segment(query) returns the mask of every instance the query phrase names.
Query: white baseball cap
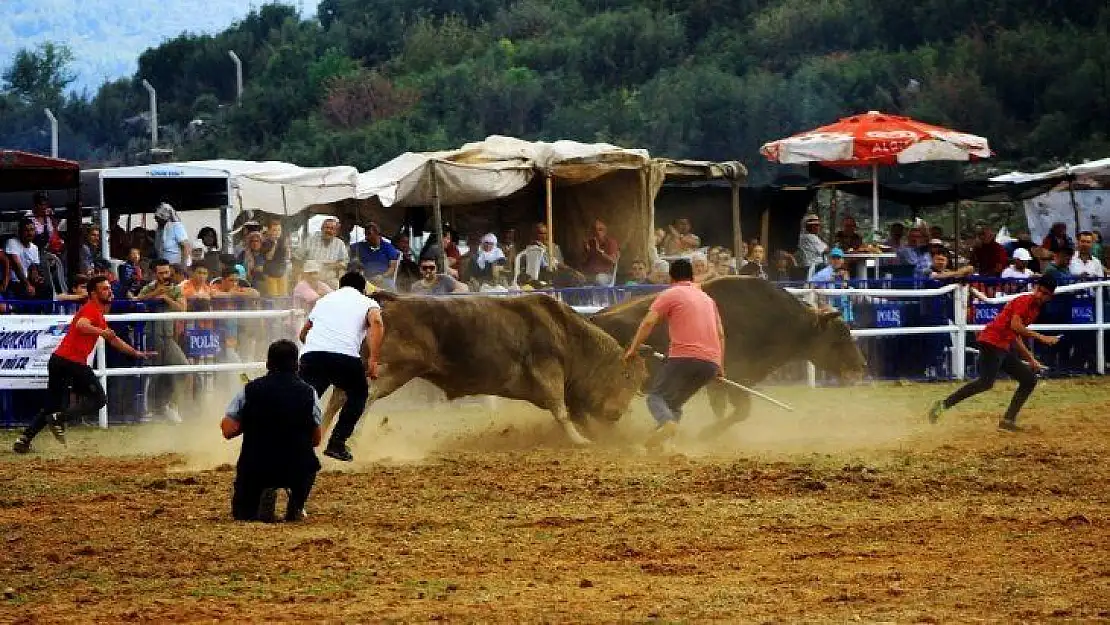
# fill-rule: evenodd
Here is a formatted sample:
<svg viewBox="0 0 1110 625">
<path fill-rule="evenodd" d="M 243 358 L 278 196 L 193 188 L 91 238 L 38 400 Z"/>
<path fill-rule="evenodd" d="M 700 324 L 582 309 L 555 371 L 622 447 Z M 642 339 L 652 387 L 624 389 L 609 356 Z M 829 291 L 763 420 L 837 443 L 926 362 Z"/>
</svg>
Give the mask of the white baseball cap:
<svg viewBox="0 0 1110 625">
<path fill-rule="evenodd" d="M 1032 260 L 1032 256 L 1028 250 L 1024 248 L 1017 248 L 1013 253 L 1012 258 L 1015 260 L 1028 261 Z"/>
</svg>

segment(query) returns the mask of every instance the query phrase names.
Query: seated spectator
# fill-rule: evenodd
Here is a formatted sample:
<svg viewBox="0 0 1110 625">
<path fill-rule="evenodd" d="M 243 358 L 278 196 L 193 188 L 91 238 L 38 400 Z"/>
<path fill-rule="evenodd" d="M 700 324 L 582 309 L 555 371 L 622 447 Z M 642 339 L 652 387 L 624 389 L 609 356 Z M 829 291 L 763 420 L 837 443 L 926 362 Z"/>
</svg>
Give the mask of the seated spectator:
<svg viewBox="0 0 1110 625">
<path fill-rule="evenodd" d="M 981 226 L 978 231 L 977 236 L 978 244 L 971 250 L 970 262 L 978 275 L 989 277 L 1000 277 L 1002 270 L 1008 265 L 1008 256 L 1005 250 L 995 239 L 995 231 L 988 226 Z"/>
<path fill-rule="evenodd" d="M 186 272 L 182 264 L 177 263 L 170 263 L 171 273 L 174 283 L 179 285 L 184 283 L 187 279 Z"/>
<path fill-rule="evenodd" d="M 890 235 L 885 244 L 895 253 L 905 245 L 904 237 L 905 235 L 905 225 L 899 222 L 895 222 L 890 225 Z"/>
<path fill-rule="evenodd" d="M 262 283 L 267 297 L 282 297 L 287 295 L 289 291 L 286 277 L 289 263 L 289 242 L 287 237 L 283 235 L 282 224 L 278 218 L 272 218 L 263 236 L 262 251 L 264 258 L 264 278 Z"/>
<path fill-rule="evenodd" d="M 28 280 L 28 273 L 31 266 L 40 264 L 41 260 L 38 246 L 33 242 L 35 226 L 31 220 L 25 218 L 20 221 L 18 235 L 10 238 L 5 246 L 5 250 L 11 266 L 9 292 L 18 298 L 27 299 L 34 299 L 37 294 L 36 286 Z"/>
<path fill-rule="evenodd" d="M 294 305 L 306 311 L 310 310 L 319 298 L 333 291 L 330 286 L 319 279 L 320 267 L 318 261 L 307 261 L 303 264 L 301 279 L 294 288 L 293 293 Z"/>
<path fill-rule="evenodd" d="M 943 234 L 943 230 L 940 226 L 934 225 L 929 228 L 929 233 L 928 235 L 931 240 L 939 240 L 943 241 L 944 237 Z"/>
<path fill-rule="evenodd" d="M 481 239 L 477 247 L 468 253 L 469 259 L 467 273 L 471 281 L 476 282 L 479 286 L 484 285 L 501 284 L 504 273 L 508 270 L 509 260 L 498 245 L 497 237 L 492 233 L 487 233 Z"/>
<path fill-rule="evenodd" d="M 33 207 L 30 219 L 35 229 L 33 240 L 40 250 L 49 252 L 58 255 L 64 253 L 65 247 L 59 226 L 49 199 L 49 195 L 42 191 L 37 191 L 33 197 Z"/>
<path fill-rule="evenodd" d="M 319 445 L 323 434 L 319 399 L 314 390 L 297 376 L 298 348 L 291 340 L 279 340 L 269 346 L 266 359 L 267 374 L 250 382 L 231 402 L 221 423 L 221 431 L 225 439 L 243 436 L 232 494 L 232 517 L 238 521 L 275 521 L 276 488 L 288 489 L 289 495 L 284 517 L 285 521 L 299 521 L 305 517 L 304 507 L 320 467 L 314 448 Z"/>
<path fill-rule="evenodd" d="M 699 252 L 695 252 L 690 256 L 690 260 L 694 274 L 694 282 L 698 284 L 703 283 L 718 277 L 715 271 L 710 265 L 706 254 Z"/>
<path fill-rule="evenodd" d="M 654 233 L 654 247 L 657 255 L 661 256 L 665 254 L 664 244 L 667 237 L 667 230 L 661 228 L 657 228 Z"/>
<path fill-rule="evenodd" d="M 499 243 L 499 247 L 501 248 L 503 253 L 511 264 L 516 255 L 519 252 L 516 240 L 516 232 L 515 228 L 507 228 L 502 231 Z"/>
<path fill-rule="evenodd" d="M 350 258 L 347 244 L 337 237 L 339 225 L 338 220 L 330 217 L 323 222 L 320 232 L 309 236 L 298 253 L 300 261 L 314 260 L 320 263 L 320 273 L 321 279 L 334 289 L 338 287 L 338 276 L 345 272 Z"/>
<path fill-rule="evenodd" d="M 766 264 L 765 250 L 763 246 L 758 244 L 749 245 L 749 253 L 745 263 L 739 270 L 739 275 L 744 275 L 757 277 L 763 279 L 768 279 L 769 274 Z"/>
<path fill-rule="evenodd" d="M 822 240 L 819 233 L 821 226 L 820 218 L 815 213 L 803 217 L 802 230 L 799 236 L 796 260 L 797 266 L 808 268 L 818 266 L 824 259 L 825 255 L 829 250 L 828 244 Z"/>
<path fill-rule="evenodd" d="M 220 273 L 220 257 L 221 253 L 218 235 L 214 228 L 206 226 L 200 229 L 198 233 L 198 238 L 202 254 L 202 262 L 208 269 L 210 275 L 214 275 Z"/>
<path fill-rule="evenodd" d="M 630 271 L 625 284 L 627 286 L 635 286 L 649 284 L 649 276 L 646 262 L 641 259 L 635 259 L 630 266 Z"/>
<path fill-rule="evenodd" d="M 399 266 L 397 270 L 396 289 L 400 292 L 408 292 L 409 288 L 414 281 L 420 279 L 419 273 L 419 265 L 416 253 L 412 250 L 410 238 L 407 234 L 401 234 L 394 238 L 393 243 L 399 254 Z"/>
<path fill-rule="evenodd" d="M 862 238 L 857 229 L 857 223 L 853 216 L 847 215 L 842 219 L 842 226 L 841 230 L 837 231 L 834 238 L 834 244 L 842 250 L 850 251 L 861 247 L 863 243 Z"/>
<path fill-rule="evenodd" d="M 689 219 L 683 217 L 676 219 L 666 230 L 662 246 L 664 255 L 673 256 L 687 254 L 701 247 L 701 242 L 699 237 L 691 231 L 691 225 Z"/>
<path fill-rule="evenodd" d="M 253 231 L 246 235 L 244 250 L 238 254 L 237 263 L 245 268 L 248 282 L 257 287 L 264 288 L 265 276 L 265 254 L 263 250 L 263 236 L 261 232 Z"/>
<path fill-rule="evenodd" d="M 1082 279 L 1101 278 L 1106 275 L 1101 260 L 1093 255 L 1095 239 L 1093 233 L 1089 231 L 1079 232 L 1077 239 L 1077 251 L 1071 260 L 1068 271 L 1074 276 Z"/>
<path fill-rule="evenodd" d="M 906 244 L 896 252 L 899 262 L 906 265 L 913 265 L 915 277 L 925 277 L 929 275 L 932 262 L 931 256 L 921 228 L 911 228 L 908 233 Z"/>
<path fill-rule="evenodd" d="M 656 261 L 649 276 L 649 283 L 659 285 L 665 285 L 670 284 L 670 278 L 669 271 L 670 267 L 668 261 L 660 259 Z"/>
<path fill-rule="evenodd" d="M 1052 224 L 1049 232 L 1042 241 L 1041 247 L 1049 254 L 1054 254 L 1064 247 L 1075 249 L 1075 242 L 1068 236 L 1066 223 L 1062 222 L 1057 222 Z M 1046 259 L 1052 257 L 1046 255 Z"/>
<path fill-rule="evenodd" d="M 101 231 L 99 226 L 92 225 L 84 230 L 85 236 L 85 240 L 80 249 L 80 253 L 79 272 L 87 275 L 91 275 L 94 260 L 100 257 L 99 253 L 101 241 Z"/>
<path fill-rule="evenodd" d="M 449 231 L 445 231 L 441 238 L 437 238 L 435 234 L 431 234 L 427 240 L 419 256 L 420 261 L 431 259 L 438 263 L 441 262 L 441 256 L 445 255 L 447 266 L 445 273 L 455 278 L 459 278 L 459 271 L 457 267 L 458 259 L 461 255 L 458 249 L 451 240 L 451 236 Z M 453 248 L 456 255 L 455 259 L 452 259 L 450 253 Z M 445 250 L 443 246 L 447 246 Z"/>
<path fill-rule="evenodd" d="M 775 263 L 768 275 L 771 280 L 781 282 L 792 281 L 794 272 L 798 266 L 793 256 L 784 250 L 778 250 L 776 253 Z"/>
<path fill-rule="evenodd" d="M 601 219 L 595 219 L 593 226 L 593 231 L 583 244 L 584 256 L 582 271 L 588 279 L 600 285 L 608 285 L 612 282 L 613 276 L 617 269 L 620 247 L 616 239 L 608 235 L 607 225 Z"/>
<path fill-rule="evenodd" d="M 352 256 L 360 261 L 364 277 L 370 280 L 380 277 L 391 280 L 400 258 L 400 252 L 388 241 L 383 238 L 378 223 L 370 222 L 366 228 L 366 239 L 352 246 Z"/>
<path fill-rule="evenodd" d="M 948 258 L 950 267 L 955 264 L 955 260 L 943 241 L 939 238 L 934 238 L 929 241 L 928 251 L 930 259 L 938 253 L 945 254 Z"/>
<path fill-rule="evenodd" d="M 1018 249 L 1025 249 L 1030 253 L 1031 259 L 1027 263 L 1028 268 L 1032 270 L 1034 274 L 1040 274 L 1041 270 L 1041 263 L 1040 258 L 1042 255 L 1033 241 L 1028 230 L 1025 229 L 1017 231 L 1015 239 L 1007 246 L 1007 250 L 1011 255 Z"/>
<path fill-rule="evenodd" d="M 1074 250 L 1070 247 L 1065 246 L 1057 250 L 1054 255 L 1054 260 L 1045 266 L 1044 275 L 1051 275 L 1059 281 L 1061 277 L 1070 276 L 1070 268 L 1072 259 L 1074 255 Z"/>
<path fill-rule="evenodd" d="M 933 254 L 933 261 L 928 278 L 935 280 L 944 281 L 962 278 L 973 274 L 973 267 L 968 265 L 956 270 L 950 270 L 950 264 L 949 257 L 947 253 L 943 251 L 938 251 Z"/>
<path fill-rule="evenodd" d="M 1032 256 L 1028 250 L 1023 248 L 1016 248 L 1013 253 L 1011 265 L 1006 267 L 1001 274 L 1001 279 L 1013 279 L 1028 280 L 1038 275 L 1027 265 L 1032 261 Z"/>
<path fill-rule="evenodd" d="M 729 249 L 725 248 L 720 248 L 715 259 L 710 258 L 711 269 L 719 276 L 738 275 L 738 270 L 734 265 L 734 260 Z"/>
<path fill-rule="evenodd" d="M 410 292 L 419 295 L 443 295 L 453 293 L 465 293 L 469 290 L 465 284 L 446 274 L 437 273 L 437 265 L 435 261 L 430 259 L 425 259 L 420 262 L 422 279 L 412 284 Z"/>
<path fill-rule="evenodd" d="M 828 264 L 823 268 L 813 274 L 811 281 L 818 284 L 845 281 L 850 278 L 844 260 L 844 252 L 839 248 L 833 248 L 829 253 Z"/>
<path fill-rule="evenodd" d="M 83 275 L 77 275 L 69 293 L 62 293 L 56 294 L 54 298 L 56 301 L 71 302 L 83 302 L 88 299 L 88 294 L 87 287 L 89 278 Z"/>
</svg>

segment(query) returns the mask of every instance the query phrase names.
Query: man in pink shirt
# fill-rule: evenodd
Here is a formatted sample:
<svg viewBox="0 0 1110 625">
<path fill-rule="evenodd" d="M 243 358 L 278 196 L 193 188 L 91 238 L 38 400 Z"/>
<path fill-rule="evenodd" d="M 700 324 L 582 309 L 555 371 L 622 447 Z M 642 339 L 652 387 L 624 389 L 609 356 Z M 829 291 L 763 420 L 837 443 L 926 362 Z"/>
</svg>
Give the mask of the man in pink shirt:
<svg viewBox="0 0 1110 625">
<path fill-rule="evenodd" d="M 656 298 L 640 325 L 624 356 L 627 361 L 631 359 L 659 321 L 666 321 L 669 335 L 669 348 L 666 361 L 656 374 L 647 396 L 647 406 L 659 426 L 645 444 L 649 448 L 658 448 L 675 433 L 683 404 L 695 393 L 715 378 L 723 376 L 724 331 L 715 301 L 693 282 L 693 269 L 689 260 L 679 259 L 672 262 L 669 269 L 671 287 Z"/>
</svg>

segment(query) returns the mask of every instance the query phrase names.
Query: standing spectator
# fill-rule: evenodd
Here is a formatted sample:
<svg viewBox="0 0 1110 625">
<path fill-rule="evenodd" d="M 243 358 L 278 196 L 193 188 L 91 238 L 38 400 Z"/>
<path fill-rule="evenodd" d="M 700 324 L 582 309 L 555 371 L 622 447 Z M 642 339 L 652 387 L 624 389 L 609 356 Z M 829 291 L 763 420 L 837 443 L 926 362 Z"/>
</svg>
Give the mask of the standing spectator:
<svg viewBox="0 0 1110 625">
<path fill-rule="evenodd" d="M 31 220 L 34 225 L 35 230 L 34 243 L 42 250 L 57 255 L 64 253 L 64 241 L 58 228 L 58 221 L 54 214 L 47 193 L 38 190 L 33 197 L 33 206 Z"/>
<path fill-rule="evenodd" d="M 701 252 L 694 252 L 690 257 L 690 262 L 693 272 L 693 283 L 700 284 L 718 277 L 714 269 L 710 264 L 706 255 Z"/>
<path fill-rule="evenodd" d="M 899 222 L 895 222 L 890 225 L 890 237 L 888 238 L 887 245 L 895 253 L 904 246 L 905 225 Z"/>
<path fill-rule="evenodd" d="M 184 283 L 187 279 L 186 271 L 182 265 L 178 263 L 170 264 L 171 272 L 174 284 L 180 285 Z"/>
<path fill-rule="evenodd" d="M 1052 224 L 1049 232 L 1042 241 L 1041 247 L 1050 253 L 1054 254 L 1064 247 L 1075 248 L 1075 244 L 1067 233 L 1067 225 L 1063 222 L 1057 222 Z"/>
<path fill-rule="evenodd" d="M 932 241 L 934 239 L 943 241 L 944 237 L 943 234 L 943 230 L 940 226 L 934 225 L 929 228 L 929 237 Z"/>
<path fill-rule="evenodd" d="M 263 249 L 263 236 L 261 232 L 251 232 L 246 238 L 244 250 L 238 255 L 237 263 L 245 268 L 248 281 L 261 292 L 265 291 L 266 274 L 265 269 L 266 258 Z"/>
<path fill-rule="evenodd" d="M 627 286 L 636 286 L 649 284 L 649 278 L 646 261 L 640 259 L 635 259 L 630 266 L 630 271 L 627 279 L 624 284 Z"/>
<path fill-rule="evenodd" d="M 422 279 L 413 283 L 410 290 L 412 294 L 425 295 L 443 295 L 453 293 L 464 293 L 469 290 L 466 285 L 447 274 L 437 274 L 437 263 L 431 259 L 423 259 L 420 263 Z"/>
<path fill-rule="evenodd" d="M 469 251 L 469 267 L 467 272 L 471 280 L 476 282 L 479 286 L 489 284 L 499 284 L 508 263 L 508 259 L 503 251 L 498 245 L 497 237 L 492 233 L 487 233 L 482 237 L 478 246 L 474 249 Z"/>
<path fill-rule="evenodd" d="M 1040 273 L 1041 269 L 1039 256 L 1041 255 L 1036 248 L 1036 244 L 1032 241 L 1031 236 L 1028 230 L 1023 229 L 1016 232 L 1016 238 L 1006 247 L 1012 258 L 1014 252 L 1018 249 L 1026 249 L 1030 254 L 1031 260 L 1027 262 L 1027 266 L 1035 273 Z"/>
<path fill-rule="evenodd" d="M 87 275 L 91 275 L 94 262 L 99 256 L 99 251 L 101 243 L 101 231 L 99 226 L 92 225 L 85 230 L 86 238 L 80 249 L 80 256 L 79 271 Z"/>
<path fill-rule="evenodd" d="M 301 261 L 313 260 L 320 263 L 320 275 L 322 280 L 334 289 L 338 287 L 338 277 L 346 270 L 349 259 L 349 251 L 347 245 L 337 237 L 339 222 L 333 218 L 328 218 L 322 224 L 321 231 L 308 237 L 299 254 Z"/>
<path fill-rule="evenodd" d="M 1008 265 L 1008 256 L 1005 250 L 995 239 L 995 232 L 990 226 L 981 226 L 977 234 L 978 243 L 972 250 L 970 256 L 970 263 L 975 269 L 977 274 L 988 277 L 999 277 L 1002 271 Z"/>
<path fill-rule="evenodd" d="M 734 266 L 737 260 L 742 267 L 743 262 L 742 257 L 733 258 L 731 251 L 727 248 L 721 248 L 718 253 L 715 262 L 711 260 L 712 268 L 718 276 L 738 275 L 739 267 Z M 742 242 L 741 246 L 746 246 Z"/>
<path fill-rule="evenodd" d="M 742 275 L 754 276 L 763 279 L 769 279 L 769 273 L 766 264 L 765 249 L 761 244 L 749 245 L 749 253 L 745 263 L 740 269 L 738 273 Z"/>
<path fill-rule="evenodd" d="M 174 280 L 169 262 L 164 259 L 160 259 L 154 262 L 154 280 L 140 291 L 138 298 L 152 305 L 159 312 L 181 312 L 186 310 L 186 300 L 181 287 Z M 163 365 L 187 365 L 188 361 L 177 341 L 177 323 L 169 320 L 153 321 L 148 324 L 150 345 L 156 354 L 154 364 Z M 150 380 L 154 406 L 160 407 L 167 420 L 177 423 L 182 421 L 177 407 L 178 403 L 175 397 L 174 376 L 166 375 L 156 375 Z"/>
<path fill-rule="evenodd" d="M 819 234 L 821 226 L 820 218 L 813 213 L 803 218 L 802 229 L 799 238 L 796 260 L 798 266 L 808 268 L 814 267 L 822 262 L 825 255 L 829 250 L 828 244 L 821 239 Z"/>
<path fill-rule="evenodd" d="M 793 256 L 784 250 L 777 250 L 775 257 L 775 263 L 768 275 L 769 279 L 778 282 L 783 282 L 792 281 L 794 271 L 798 266 Z"/>
<path fill-rule="evenodd" d="M 166 259 L 170 264 L 178 264 L 184 267 L 191 261 L 191 240 L 175 209 L 168 203 L 162 202 L 157 208 L 154 215 L 158 226 L 155 235 L 155 252 L 158 258 Z"/>
<path fill-rule="evenodd" d="M 84 302 L 88 297 L 88 293 L 87 286 L 90 279 L 83 275 L 77 275 L 71 288 L 70 293 L 60 293 L 55 295 L 55 301 L 70 302 Z"/>
<path fill-rule="evenodd" d="M 1070 266 L 1074 255 L 1074 251 L 1071 247 L 1065 246 L 1057 250 L 1054 255 L 1054 260 L 1045 266 L 1044 275 L 1052 275 L 1059 282 L 1061 278 L 1070 276 Z"/>
<path fill-rule="evenodd" d="M 811 282 L 818 284 L 824 284 L 848 280 L 849 276 L 845 267 L 844 252 L 838 248 L 833 248 L 829 253 L 828 264 L 823 268 L 812 275 Z"/>
<path fill-rule="evenodd" d="M 211 276 L 219 273 L 221 269 L 220 264 L 220 256 L 221 254 L 218 235 L 215 229 L 211 227 L 205 226 L 200 229 L 198 233 L 198 238 L 201 243 L 201 247 L 203 252 L 203 263 Z"/>
<path fill-rule="evenodd" d="M 927 246 L 922 228 L 910 228 L 906 241 L 906 245 L 897 251 L 897 256 L 900 263 L 913 266 L 915 277 L 928 277 L 932 263 L 932 257 Z"/>
<path fill-rule="evenodd" d="M 294 288 L 293 293 L 294 305 L 306 311 L 310 311 L 319 298 L 333 291 L 330 286 L 320 280 L 320 265 L 318 261 L 306 261 L 303 265 L 301 279 Z"/>
<path fill-rule="evenodd" d="M 657 228 L 654 233 L 654 249 L 656 257 L 665 255 L 666 251 L 664 246 L 667 236 L 667 230 L 661 228 Z"/>
<path fill-rule="evenodd" d="M 665 255 L 672 256 L 686 254 L 701 247 L 700 237 L 693 233 L 689 218 L 681 217 L 676 219 L 666 230 L 662 246 Z"/>
<path fill-rule="evenodd" d="M 973 268 L 970 264 L 959 269 L 950 269 L 950 259 L 948 254 L 943 249 L 933 253 L 933 263 L 928 277 L 933 280 L 945 281 L 962 278 L 971 275 Z"/>
<path fill-rule="evenodd" d="M 583 246 L 585 255 L 582 269 L 588 278 L 601 285 L 609 285 L 616 270 L 620 247 L 616 239 L 608 235 L 607 226 L 602 220 L 596 218 L 594 222 L 592 235 L 585 241 Z"/>
<path fill-rule="evenodd" d="M 269 297 L 283 297 L 289 293 L 287 278 L 289 255 L 289 244 L 287 238 L 283 236 L 282 224 L 279 219 L 275 218 L 270 221 L 263 238 L 262 251 L 265 258 L 264 263 L 264 278 L 265 294 Z"/>
<path fill-rule="evenodd" d="M 1093 253 L 1095 239 L 1093 233 L 1089 231 L 1079 232 L 1077 239 L 1077 254 L 1070 260 L 1069 272 L 1073 275 L 1080 278 L 1102 278 L 1105 274 L 1104 268 L 1100 260 Z"/>
<path fill-rule="evenodd" d="M 376 222 L 369 222 L 366 228 L 366 239 L 353 245 L 351 249 L 353 256 L 361 263 L 363 275 L 369 280 L 383 278 L 391 281 L 400 258 L 400 252 L 388 241 L 382 236 L 380 227 Z"/>
<path fill-rule="evenodd" d="M 1029 251 L 1023 248 L 1016 248 L 1013 253 L 1011 265 L 1006 267 L 1001 274 L 1001 279 L 1011 279 L 1026 280 L 1035 277 L 1035 273 L 1028 265 L 1032 260 L 1032 256 Z"/>
<path fill-rule="evenodd" d="M 1100 231 L 1096 230 L 1092 232 L 1094 239 L 1094 244 L 1092 248 L 1092 256 L 1101 260 L 1104 258 L 1104 251 L 1102 235 Z"/>
<path fill-rule="evenodd" d="M 500 239 L 500 247 L 503 253 L 510 263 L 514 262 L 516 255 L 519 251 L 517 247 L 516 238 L 516 230 L 513 228 L 507 228 L 502 231 Z"/>
<path fill-rule="evenodd" d="M 649 284 L 670 284 L 670 279 L 669 270 L 670 264 L 667 260 L 660 259 L 655 262 L 649 275 Z"/>
<path fill-rule="evenodd" d="M 21 298 L 30 299 L 36 297 L 36 287 L 27 279 L 31 266 L 40 264 L 41 260 L 38 246 L 33 241 L 35 234 L 35 226 L 31 220 L 24 218 L 20 222 L 18 235 L 8 240 L 5 251 L 9 258 L 11 266 L 10 284 L 9 288 L 14 295 Z"/>
<path fill-rule="evenodd" d="M 857 223 L 853 216 L 846 215 L 842 222 L 842 229 L 836 232 L 834 239 L 835 245 L 841 249 L 849 251 L 856 249 L 862 246 L 862 238 L 857 229 Z"/>
</svg>

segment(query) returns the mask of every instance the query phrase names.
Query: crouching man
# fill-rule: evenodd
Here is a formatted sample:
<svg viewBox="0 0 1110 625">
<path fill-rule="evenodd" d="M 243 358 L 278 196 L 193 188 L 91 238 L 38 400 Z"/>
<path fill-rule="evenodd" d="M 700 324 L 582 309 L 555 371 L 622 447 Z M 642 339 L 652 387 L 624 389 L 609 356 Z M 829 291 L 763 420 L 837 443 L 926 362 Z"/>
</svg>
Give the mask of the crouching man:
<svg viewBox="0 0 1110 625">
<path fill-rule="evenodd" d="M 315 391 L 297 376 L 298 352 L 296 344 L 287 340 L 279 340 L 269 346 L 267 357 L 267 374 L 246 384 L 245 388 L 232 400 L 221 423 L 221 431 L 226 440 L 243 434 L 243 439 L 232 496 L 232 515 L 237 520 L 273 521 L 277 489 L 287 489 L 289 494 L 285 520 L 296 521 L 305 518 L 304 506 L 321 465 L 314 450 L 322 438 L 321 418 Z"/>
</svg>

